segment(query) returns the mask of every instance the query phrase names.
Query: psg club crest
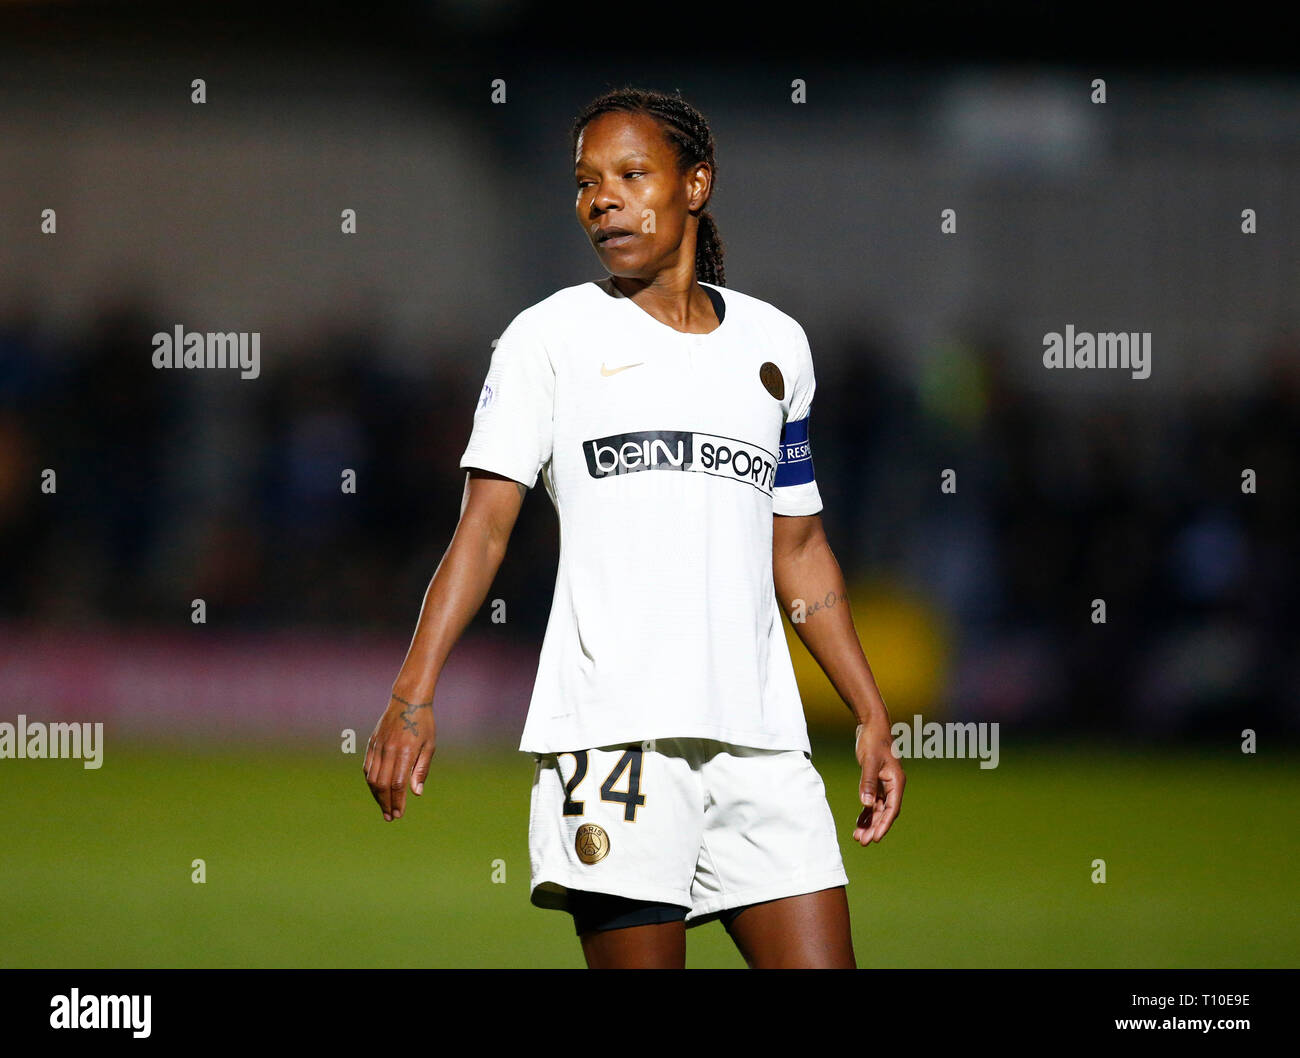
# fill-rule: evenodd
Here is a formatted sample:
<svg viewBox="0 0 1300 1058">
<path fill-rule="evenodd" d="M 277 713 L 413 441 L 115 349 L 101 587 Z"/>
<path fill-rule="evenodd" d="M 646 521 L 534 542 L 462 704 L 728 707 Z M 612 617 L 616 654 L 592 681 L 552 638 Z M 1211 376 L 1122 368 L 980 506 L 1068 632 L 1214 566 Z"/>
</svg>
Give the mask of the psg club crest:
<svg viewBox="0 0 1300 1058">
<path fill-rule="evenodd" d="M 577 831 L 575 846 L 578 857 L 583 863 L 588 865 L 596 863 L 603 859 L 609 852 L 610 844 L 607 834 L 601 827 L 595 824 L 583 824 Z"/>
<path fill-rule="evenodd" d="M 784 382 L 782 374 L 778 366 L 770 360 L 761 365 L 759 374 L 761 383 L 774 399 L 780 400 L 784 399 Z"/>
</svg>

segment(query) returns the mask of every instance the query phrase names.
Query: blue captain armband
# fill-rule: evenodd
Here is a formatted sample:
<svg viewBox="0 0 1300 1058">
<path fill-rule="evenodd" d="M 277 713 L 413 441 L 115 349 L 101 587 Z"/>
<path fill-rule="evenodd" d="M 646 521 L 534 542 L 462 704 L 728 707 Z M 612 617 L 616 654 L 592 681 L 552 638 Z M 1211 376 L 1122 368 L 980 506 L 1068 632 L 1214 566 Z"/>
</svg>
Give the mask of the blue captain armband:
<svg viewBox="0 0 1300 1058">
<path fill-rule="evenodd" d="M 774 481 L 774 487 L 796 486 L 814 481 L 814 472 L 809 439 L 810 410 L 801 420 L 786 422 L 782 430 L 777 466 Z"/>
</svg>

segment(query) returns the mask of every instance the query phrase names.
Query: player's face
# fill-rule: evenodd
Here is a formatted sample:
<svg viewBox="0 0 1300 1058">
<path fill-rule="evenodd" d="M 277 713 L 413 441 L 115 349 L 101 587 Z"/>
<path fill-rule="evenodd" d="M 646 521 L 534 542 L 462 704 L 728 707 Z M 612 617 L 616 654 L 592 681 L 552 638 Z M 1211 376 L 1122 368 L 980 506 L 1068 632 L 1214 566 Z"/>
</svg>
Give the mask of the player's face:
<svg viewBox="0 0 1300 1058">
<path fill-rule="evenodd" d="M 678 171 L 675 152 L 656 120 L 644 114 L 613 112 L 599 115 L 587 124 L 579 140 L 575 169 L 577 217 L 607 271 L 613 276 L 650 279 L 662 270 L 678 265 L 690 210 L 701 208 L 707 200 L 710 174 L 706 165 L 684 173 Z"/>
</svg>

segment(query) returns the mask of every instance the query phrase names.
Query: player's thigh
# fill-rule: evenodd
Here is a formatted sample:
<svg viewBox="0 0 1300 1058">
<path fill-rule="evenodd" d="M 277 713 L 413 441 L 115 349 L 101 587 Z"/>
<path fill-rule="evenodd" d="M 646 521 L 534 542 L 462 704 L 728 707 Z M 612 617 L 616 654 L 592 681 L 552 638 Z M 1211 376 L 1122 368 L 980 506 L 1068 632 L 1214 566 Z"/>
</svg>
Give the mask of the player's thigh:
<svg viewBox="0 0 1300 1058">
<path fill-rule="evenodd" d="M 757 969 L 794 968 L 856 968 L 852 942 L 848 904 L 844 887 L 838 887 L 783 898 L 747 906 L 728 923 L 727 929 L 749 967 Z"/>
<path fill-rule="evenodd" d="M 584 956 L 590 969 L 680 969 L 685 967 L 685 928 L 684 919 L 673 922 L 585 932 L 580 935 Z"/>
<path fill-rule="evenodd" d="M 632 968 L 683 968 L 685 964 L 685 918 L 688 908 L 679 904 L 634 899 L 605 893 L 569 890 L 568 906 L 589 967 L 595 969 Z"/>
</svg>

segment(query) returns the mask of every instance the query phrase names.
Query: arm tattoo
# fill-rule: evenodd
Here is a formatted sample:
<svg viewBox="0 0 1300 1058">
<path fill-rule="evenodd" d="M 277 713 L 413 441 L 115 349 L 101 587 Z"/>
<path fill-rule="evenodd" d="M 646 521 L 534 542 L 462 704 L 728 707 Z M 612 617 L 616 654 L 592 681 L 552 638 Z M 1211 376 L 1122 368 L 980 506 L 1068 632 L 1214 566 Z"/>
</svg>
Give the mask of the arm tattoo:
<svg viewBox="0 0 1300 1058">
<path fill-rule="evenodd" d="M 838 594 L 832 589 L 826 593 L 824 597 L 806 605 L 805 618 L 820 610 L 833 607 L 840 602 L 847 602 L 848 598 L 847 591 Z"/>
<path fill-rule="evenodd" d="M 525 498 L 529 490 L 524 484 L 520 483 L 516 483 L 520 493 L 521 501 Z"/>
<path fill-rule="evenodd" d="M 400 718 L 406 730 L 413 734 L 417 733 L 418 729 L 413 719 L 415 712 L 426 708 L 431 710 L 433 704 L 432 700 L 422 703 L 412 703 L 393 693 L 391 698 L 403 704 L 405 708 L 401 711 Z"/>
</svg>

